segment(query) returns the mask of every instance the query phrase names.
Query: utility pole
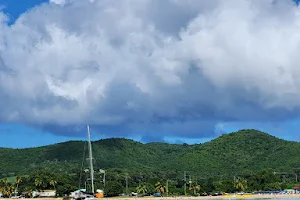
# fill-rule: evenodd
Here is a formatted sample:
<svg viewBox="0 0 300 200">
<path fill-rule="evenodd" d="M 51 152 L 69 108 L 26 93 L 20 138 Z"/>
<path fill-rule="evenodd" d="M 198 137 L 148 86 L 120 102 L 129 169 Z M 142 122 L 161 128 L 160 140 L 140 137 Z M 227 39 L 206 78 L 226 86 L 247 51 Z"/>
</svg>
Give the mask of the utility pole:
<svg viewBox="0 0 300 200">
<path fill-rule="evenodd" d="M 235 189 L 236 176 L 234 176 L 233 185 Z"/>
<path fill-rule="evenodd" d="M 189 188 L 191 188 L 192 178 L 191 180 L 191 175 L 189 175 Z"/>
<path fill-rule="evenodd" d="M 103 173 L 103 180 L 102 178 L 103 188 L 105 188 L 105 175 L 106 171 L 102 169 L 100 169 L 99 171 L 102 175 Z"/>
<path fill-rule="evenodd" d="M 184 171 L 184 193 L 186 197 L 186 171 Z"/>
<path fill-rule="evenodd" d="M 105 170 L 104 172 L 103 181 L 103 185 L 105 189 Z"/>
</svg>

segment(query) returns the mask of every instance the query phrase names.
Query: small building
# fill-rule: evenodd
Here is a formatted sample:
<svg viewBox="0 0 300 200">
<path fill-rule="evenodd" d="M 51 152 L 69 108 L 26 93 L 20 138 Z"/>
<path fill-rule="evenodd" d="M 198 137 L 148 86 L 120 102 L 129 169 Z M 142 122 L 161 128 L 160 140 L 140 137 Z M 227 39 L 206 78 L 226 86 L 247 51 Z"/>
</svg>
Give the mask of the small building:
<svg viewBox="0 0 300 200">
<path fill-rule="evenodd" d="M 42 192 L 33 191 L 32 193 L 32 197 L 56 197 L 56 191 L 54 190 L 46 190 Z"/>
</svg>

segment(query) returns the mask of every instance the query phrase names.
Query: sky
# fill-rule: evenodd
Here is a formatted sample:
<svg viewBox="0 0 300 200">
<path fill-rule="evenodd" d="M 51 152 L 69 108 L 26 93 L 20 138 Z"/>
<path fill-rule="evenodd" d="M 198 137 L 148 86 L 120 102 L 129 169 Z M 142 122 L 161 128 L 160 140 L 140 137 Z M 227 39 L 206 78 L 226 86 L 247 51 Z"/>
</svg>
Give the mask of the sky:
<svg viewBox="0 0 300 200">
<path fill-rule="evenodd" d="M 184 0 L 49 0 L 0 0 L 0 133 L 3 138 L 0 142 L 0 147 L 24 148 L 51 144 L 71 140 L 86 140 L 86 123 L 90 124 L 93 140 L 114 137 L 124 137 L 143 142 L 202 143 L 224 134 L 246 128 L 257 129 L 287 140 L 300 141 L 300 55 L 300 8 L 294 0 Z"/>
</svg>

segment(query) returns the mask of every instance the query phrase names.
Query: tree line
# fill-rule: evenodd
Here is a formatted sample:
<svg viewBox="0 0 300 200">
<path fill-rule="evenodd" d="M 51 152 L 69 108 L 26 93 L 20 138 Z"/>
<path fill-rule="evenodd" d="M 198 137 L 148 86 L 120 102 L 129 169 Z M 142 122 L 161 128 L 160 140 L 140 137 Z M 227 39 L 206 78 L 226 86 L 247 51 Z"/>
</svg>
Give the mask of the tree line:
<svg viewBox="0 0 300 200">
<path fill-rule="evenodd" d="M 222 176 L 202 177 L 193 172 L 168 172 L 170 171 L 150 172 L 131 171 L 120 169 L 109 169 L 106 173 L 106 181 L 104 182 L 101 174 L 95 174 L 95 188 L 104 190 L 105 196 L 129 195 L 135 192 L 140 196 L 152 195 L 158 193 L 163 196 L 190 195 L 206 195 L 218 193 L 248 192 L 259 191 L 291 189 L 297 185 L 298 181 L 294 173 L 289 173 L 284 174 L 277 173 L 270 169 L 263 170 L 256 172 L 248 171 L 232 176 Z M 15 195 L 23 195 L 27 197 L 32 197 L 32 191 L 56 190 L 56 196 L 63 196 L 68 195 L 73 191 L 85 187 L 89 190 L 90 185 L 88 176 L 82 176 L 82 174 L 69 174 L 55 173 L 45 170 L 37 170 L 26 176 L 18 176 L 10 178 L 5 178 L 0 180 L 0 191 L 4 197 L 11 197 Z M 186 177 L 182 176 L 186 173 Z"/>
</svg>

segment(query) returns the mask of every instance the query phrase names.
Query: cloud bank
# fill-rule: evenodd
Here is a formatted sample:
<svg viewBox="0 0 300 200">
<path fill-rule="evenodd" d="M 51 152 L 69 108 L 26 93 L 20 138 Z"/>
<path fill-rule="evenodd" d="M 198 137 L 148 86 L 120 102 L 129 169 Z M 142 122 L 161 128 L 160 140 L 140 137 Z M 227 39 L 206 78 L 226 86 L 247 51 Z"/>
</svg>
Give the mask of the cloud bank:
<svg viewBox="0 0 300 200">
<path fill-rule="evenodd" d="M 46 3 L 29 10 L 18 18 L 12 25 L 8 25 L 8 18 L 4 13 L 0 13 L 0 120 L 4 123 L 22 123 L 40 127 L 57 134 L 76 134 L 77 127 L 88 122 L 98 129 L 111 136 L 137 134 L 151 137 L 164 136 L 205 137 L 212 136 L 220 123 L 256 122 L 277 122 L 299 117 L 300 93 L 300 34 L 300 8 L 292 1 L 256 0 L 212 0 L 208 1 L 196 0 L 179 1 L 175 0 L 125 0 L 121 1 L 109 0 L 52 0 Z"/>
</svg>

